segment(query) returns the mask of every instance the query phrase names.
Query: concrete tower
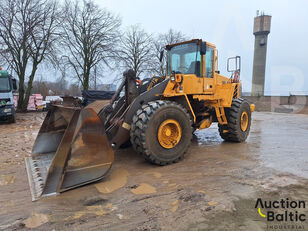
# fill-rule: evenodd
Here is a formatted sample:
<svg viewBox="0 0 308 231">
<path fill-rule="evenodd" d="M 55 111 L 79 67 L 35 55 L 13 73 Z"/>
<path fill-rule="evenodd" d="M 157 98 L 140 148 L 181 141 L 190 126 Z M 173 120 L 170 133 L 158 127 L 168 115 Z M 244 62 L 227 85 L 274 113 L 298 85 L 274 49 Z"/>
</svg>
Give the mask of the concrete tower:
<svg viewBox="0 0 308 231">
<path fill-rule="evenodd" d="M 267 15 L 265 15 L 262 12 L 260 16 L 258 11 L 257 10 L 257 15 L 254 19 L 254 26 L 253 33 L 255 36 L 254 57 L 253 64 L 252 89 L 252 93 L 251 91 L 252 96 L 263 96 L 264 94 L 265 75 L 266 59 L 267 45 L 268 35 L 270 32 L 271 20 L 271 16 Z"/>
</svg>

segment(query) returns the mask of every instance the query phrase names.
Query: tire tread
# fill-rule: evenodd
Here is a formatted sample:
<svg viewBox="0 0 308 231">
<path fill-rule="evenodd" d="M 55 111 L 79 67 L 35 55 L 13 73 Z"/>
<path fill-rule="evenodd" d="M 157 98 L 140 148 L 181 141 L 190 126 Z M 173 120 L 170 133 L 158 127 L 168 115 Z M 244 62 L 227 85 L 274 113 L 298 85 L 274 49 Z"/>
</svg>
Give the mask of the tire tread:
<svg viewBox="0 0 308 231">
<path fill-rule="evenodd" d="M 133 123 L 131 127 L 130 138 L 131 136 L 131 143 L 133 144 L 133 148 L 147 160 L 148 162 L 159 165 L 166 165 L 178 162 L 183 158 L 187 150 L 179 157 L 171 161 L 166 161 L 158 160 L 155 156 L 151 154 L 150 150 L 147 149 L 146 142 L 146 132 L 148 127 L 148 123 L 151 119 L 157 110 L 163 107 L 175 107 L 179 108 L 184 112 L 190 123 L 192 126 L 192 122 L 189 114 L 186 109 L 179 104 L 175 102 L 169 101 L 155 100 L 157 101 L 152 101 L 142 106 L 133 117 Z M 192 135 L 190 141 L 190 143 L 192 139 Z"/>
</svg>

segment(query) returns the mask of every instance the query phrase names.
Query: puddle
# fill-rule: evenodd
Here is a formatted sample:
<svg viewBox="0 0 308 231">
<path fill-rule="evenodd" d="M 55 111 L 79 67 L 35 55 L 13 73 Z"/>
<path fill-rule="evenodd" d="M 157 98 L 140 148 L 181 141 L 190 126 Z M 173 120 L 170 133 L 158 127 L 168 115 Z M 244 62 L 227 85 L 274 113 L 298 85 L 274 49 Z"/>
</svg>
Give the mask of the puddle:
<svg viewBox="0 0 308 231">
<path fill-rule="evenodd" d="M 176 212 L 178 208 L 178 202 L 180 201 L 177 200 L 173 202 L 172 203 L 173 207 L 171 209 L 172 212 Z"/>
<path fill-rule="evenodd" d="M 135 194 L 151 194 L 156 193 L 156 188 L 146 183 L 141 183 L 137 188 L 133 189 L 131 189 L 131 192 Z"/>
<path fill-rule="evenodd" d="M 120 214 L 116 214 L 117 217 L 121 220 L 125 218 L 124 215 Z"/>
<path fill-rule="evenodd" d="M 127 177 L 129 174 L 127 170 L 123 169 L 116 169 L 112 174 L 110 177 L 110 180 L 100 183 L 94 185 L 100 193 L 106 194 L 110 193 L 126 185 L 127 181 Z"/>
<path fill-rule="evenodd" d="M 298 180 L 295 179 L 291 177 L 287 176 L 274 176 L 276 177 L 272 177 L 262 180 L 264 181 L 261 181 L 260 186 L 264 189 L 269 190 L 273 190 L 271 191 L 277 190 L 278 187 L 287 187 L 287 186 L 299 184 Z"/>
<path fill-rule="evenodd" d="M 12 175 L 0 175 L 0 186 L 2 186 L 14 183 L 15 181 L 15 177 Z"/>
<path fill-rule="evenodd" d="M 109 203 L 105 205 L 105 209 L 106 208 L 112 211 L 117 209 L 117 207 L 112 205 L 112 203 Z"/>
<path fill-rule="evenodd" d="M 152 175 L 153 173 L 154 177 L 159 178 L 161 178 L 162 174 L 158 172 L 153 172 Z"/>
<path fill-rule="evenodd" d="M 217 204 L 218 203 L 214 201 L 210 201 L 209 203 L 208 201 L 208 205 L 213 206 Z"/>
<path fill-rule="evenodd" d="M 100 216 L 104 215 L 108 213 L 104 208 L 102 205 L 94 205 L 90 206 L 86 206 L 86 209 L 88 210 L 82 211 L 78 211 L 73 214 L 73 215 L 66 218 L 63 220 L 67 221 L 81 218 L 82 217 L 85 215 L 92 214 L 96 214 L 94 215 Z M 111 203 L 110 205 L 104 207 L 112 211 L 116 208 L 114 208 Z"/>
<path fill-rule="evenodd" d="M 76 212 L 72 218 L 73 219 L 78 219 L 85 215 L 87 213 L 83 211 L 79 211 L 77 212 Z"/>
<path fill-rule="evenodd" d="M 45 223 L 47 223 L 49 219 L 48 216 L 49 215 L 43 214 L 34 213 L 27 219 L 26 219 L 24 223 L 27 228 L 35 228 L 40 226 Z"/>
<path fill-rule="evenodd" d="M 93 212 L 97 215 L 99 216 L 104 215 L 107 213 L 103 208 L 101 205 L 96 205 L 98 206 L 88 206 L 87 209 L 92 212 Z"/>
<path fill-rule="evenodd" d="M 212 124 L 214 125 L 207 129 L 205 133 L 204 130 L 197 130 L 194 134 L 197 139 L 197 143 L 202 146 L 207 145 L 205 146 L 221 144 L 222 140 L 218 132 L 218 128 L 216 124 Z"/>
</svg>

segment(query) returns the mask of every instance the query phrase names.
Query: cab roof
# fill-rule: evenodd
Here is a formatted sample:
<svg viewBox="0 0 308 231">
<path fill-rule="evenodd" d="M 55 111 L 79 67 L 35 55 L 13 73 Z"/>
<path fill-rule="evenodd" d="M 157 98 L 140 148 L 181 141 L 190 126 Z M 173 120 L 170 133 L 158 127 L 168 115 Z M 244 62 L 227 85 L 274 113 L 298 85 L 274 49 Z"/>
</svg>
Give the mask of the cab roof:
<svg viewBox="0 0 308 231">
<path fill-rule="evenodd" d="M 173 47 L 178 45 L 190 43 L 194 43 L 201 44 L 203 42 L 204 42 L 206 41 L 204 41 L 201 39 L 194 39 L 190 40 L 177 43 L 166 45 L 166 49 L 169 50 Z M 214 44 L 207 42 L 206 43 L 207 46 L 214 48 L 216 48 L 216 46 Z"/>
</svg>

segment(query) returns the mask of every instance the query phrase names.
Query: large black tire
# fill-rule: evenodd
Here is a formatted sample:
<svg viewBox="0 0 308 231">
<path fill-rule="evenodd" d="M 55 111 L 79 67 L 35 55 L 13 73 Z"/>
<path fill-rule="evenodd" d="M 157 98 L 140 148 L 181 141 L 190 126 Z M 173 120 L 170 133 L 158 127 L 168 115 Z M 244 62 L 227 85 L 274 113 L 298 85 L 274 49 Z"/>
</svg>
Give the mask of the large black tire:
<svg viewBox="0 0 308 231">
<path fill-rule="evenodd" d="M 138 110 L 134 116 L 130 134 L 132 143 L 135 150 L 142 155 L 145 159 L 151 163 L 159 165 L 165 165 L 177 162 L 182 159 L 191 142 L 192 136 L 192 129 L 190 116 L 186 110 L 181 105 L 174 102 L 157 100 L 148 103 L 142 106 L 142 108 Z M 163 122 L 170 119 L 177 121 L 181 129 L 181 134 L 179 142 L 173 148 L 166 148 L 161 145 L 158 139 L 158 134 L 159 128 Z"/>
<path fill-rule="evenodd" d="M 251 120 L 251 112 L 249 103 L 245 100 L 241 98 L 237 98 L 239 99 L 233 99 L 232 103 L 231 108 L 225 108 L 225 112 L 228 123 L 227 125 L 218 125 L 219 129 L 220 136 L 226 141 L 237 142 L 244 142 L 247 138 L 250 130 Z M 247 128 L 243 130 L 241 126 L 241 118 L 243 114 L 243 113 L 247 113 L 247 117 L 248 121 Z"/>
</svg>

